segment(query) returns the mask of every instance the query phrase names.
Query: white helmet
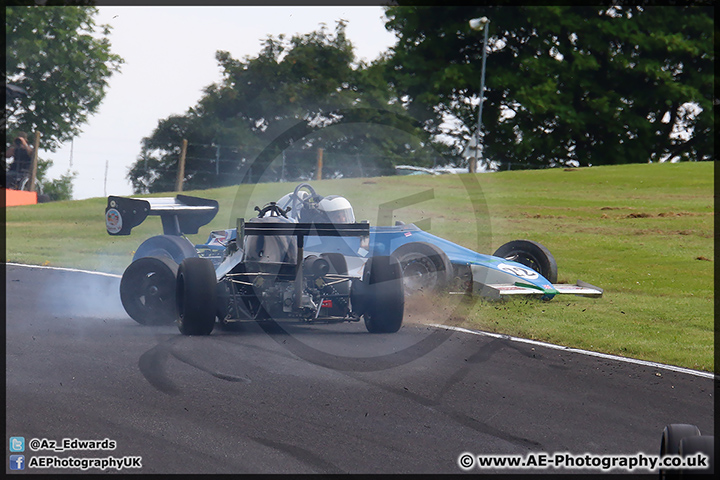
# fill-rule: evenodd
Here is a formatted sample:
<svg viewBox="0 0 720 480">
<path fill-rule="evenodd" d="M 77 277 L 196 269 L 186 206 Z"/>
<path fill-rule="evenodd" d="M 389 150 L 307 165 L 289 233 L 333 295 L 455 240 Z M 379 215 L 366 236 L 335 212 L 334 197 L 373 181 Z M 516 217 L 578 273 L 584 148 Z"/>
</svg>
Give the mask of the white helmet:
<svg viewBox="0 0 720 480">
<path fill-rule="evenodd" d="M 355 222 L 355 218 L 352 206 L 348 200 L 341 196 L 335 195 L 330 195 L 319 201 L 317 205 L 318 210 L 324 212 L 332 223 L 351 223 Z"/>
</svg>

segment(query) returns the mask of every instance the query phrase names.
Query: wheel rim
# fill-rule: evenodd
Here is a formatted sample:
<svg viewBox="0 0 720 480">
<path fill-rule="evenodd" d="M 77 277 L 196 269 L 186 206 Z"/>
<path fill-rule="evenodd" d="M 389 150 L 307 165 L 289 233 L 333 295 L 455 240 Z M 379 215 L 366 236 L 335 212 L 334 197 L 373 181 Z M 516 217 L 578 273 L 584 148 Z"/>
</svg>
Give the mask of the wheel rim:
<svg viewBox="0 0 720 480">
<path fill-rule="evenodd" d="M 433 287 L 437 282 L 437 272 L 435 266 L 427 257 L 413 259 L 403 263 L 403 280 L 406 293 L 410 294 Z"/>
<path fill-rule="evenodd" d="M 135 302 L 139 307 L 147 311 L 147 314 L 154 317 L 166 310 L 171 304 L 171 288 L 167 284 L 167 279 L 163 279 L 163 275 L 156 272 L 149 272 L 142 280 L 134 292 Z"/>
<path fill-rule="evenodd" d="M 513 252 L 505 257 L 506 260 L 514 261 L 521 264 L 526 266 L 541 274 L 543 274 L 541 267 L 538 261 L 535 257 L 524 252 Z"/>
<path fill-rule="evenodd" d="M 154 265 L 147 261 L 136 270 L 131 270 L 121 283 L 121 298 L 123 305 L 130 316 L 140 323 L 154 324 L 171 323 L 174 319 L 175 274 L 162 263 Z"/>
<path fill-rule="evenodd" d="M 138 300 L 145 308 L 152 309 L 156 308 L 160 304 L 162 304 L 162 298 L 159 293 L 161 288 L 155 280 L 157 280 L 157 274 L 154 272 L 149 274 L 143 279 L 143 283 Z"/>
</svg>

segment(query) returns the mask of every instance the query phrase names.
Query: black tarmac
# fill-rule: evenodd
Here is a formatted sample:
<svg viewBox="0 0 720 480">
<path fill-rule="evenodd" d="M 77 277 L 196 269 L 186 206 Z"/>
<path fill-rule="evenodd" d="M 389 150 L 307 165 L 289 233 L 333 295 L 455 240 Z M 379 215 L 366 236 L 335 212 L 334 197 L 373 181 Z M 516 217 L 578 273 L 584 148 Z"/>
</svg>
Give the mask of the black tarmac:
<svg viewBox="0 0 720 480">
<path fill-rule="evenodd" d="M 25 465 L 35 456 L 88 458 L 141 457 L 141 468 L 122 471 L 136 473 L 462 473 L 457 461 L 461 454 L 589 453 L 598 455 L 659 454 L 662 427 L 671 423 L 695 423 L 703 434 L 713 435 L 713 380 L 699 376 L 443 329 L 408 321 L 397 334 L 369 334 L 362 323 L 328 325 L 244 324 L 235 331 L 216 330 L 208 337 L 182 337 L 175 326 L 145 327 L 128 318 L 119 302 L 118 277 L 8 265 L 7 270 L 6 365 L 6 437 L 25 437 Z M 115 450 L 31 451 L 30 439 L 114 440 Z M 83 470 L 59 468 L 44 470 L 25 468 L 38 473 L 79 473 Z M 500 471 L 472 469 L 472 474 Z"/>
</svg>

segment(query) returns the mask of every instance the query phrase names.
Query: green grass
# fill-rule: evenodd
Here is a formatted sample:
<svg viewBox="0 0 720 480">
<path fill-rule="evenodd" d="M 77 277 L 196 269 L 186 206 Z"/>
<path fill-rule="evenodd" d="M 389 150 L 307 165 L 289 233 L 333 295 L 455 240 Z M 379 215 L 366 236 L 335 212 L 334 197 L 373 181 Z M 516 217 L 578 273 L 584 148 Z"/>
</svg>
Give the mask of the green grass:
<svg viewBox="0 0 720 480">
<path fill-rule="evenodd" d="M 713 371 L 714 289 L 714 163 L 682 163 L 502 172 L 476 175 L 416 176 L 331 180 L 311 183 L 320 194 L 343 194 L 354 204 L 357 218 L 377 224 L 379 205 L 424 192 L 424 201 L 398 209 L 392 218 L 412 222 L 424 221 L 430 232 L 486 254 L 508 241 L 525 237 L 548 246 L 558 262 L 559 283 L 573 283 L 579 279 L 604 288 L 605 294 L 600 300 L 561 295 L 548 302 L 519 299 L 498 303 L 480 301 L 463 318 L 463 326 L 703 370 Z M 108 237 L 103 218 L 105 198 L 7 208 L 7 261 L 67 266 L 122 273 L 141 241 L 161 231 L 159 218 L 150 218 L 128 237 Z M 203 243 L 211 229 L 234 227 L 236 216 L 252 216 L 253 207 L 277 199 L 296 185 L 285 183 L 225 188 L 188 194 L 217 199 L 221 205 L 218 217 L 190 240 Z"/>
</svg>

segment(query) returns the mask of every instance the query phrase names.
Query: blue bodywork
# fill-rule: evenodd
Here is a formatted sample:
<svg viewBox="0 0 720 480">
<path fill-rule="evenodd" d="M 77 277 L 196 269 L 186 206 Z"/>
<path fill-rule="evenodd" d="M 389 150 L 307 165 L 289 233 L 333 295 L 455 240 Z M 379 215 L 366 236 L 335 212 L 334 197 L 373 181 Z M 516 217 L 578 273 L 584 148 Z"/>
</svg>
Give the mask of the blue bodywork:
<svg viewBox="0 0 720 480">
<path fill-rule="evenodd" d="M 463 268 L 472 273 L 473 281 L 477 283 L 501 283 L 538 290 L 544 299 L 552 299 L 558 292 L 549 280 L 522 264 L 498 257 L 479 253 L 424 231 L 413 224 L 405 225 L 378 227 L 370 227 L 370 238 L 365 246 L 361 238 L 353 237 L 327 237 L 309 236 L 305 238 L 305 254 L 339 253 L 347 257 L 355 257 L 363 259 L 378 255 L 390 255 L 402 245 L 414 242 L 426 242 L 439 247 L 447 256 L 456 271 Z M 237 238 L 237 229 L 213 231 L 205 244 L 197 245 L 198 252 L 213 259 L 218 266 L 227 242 Z"/>
</svg>

